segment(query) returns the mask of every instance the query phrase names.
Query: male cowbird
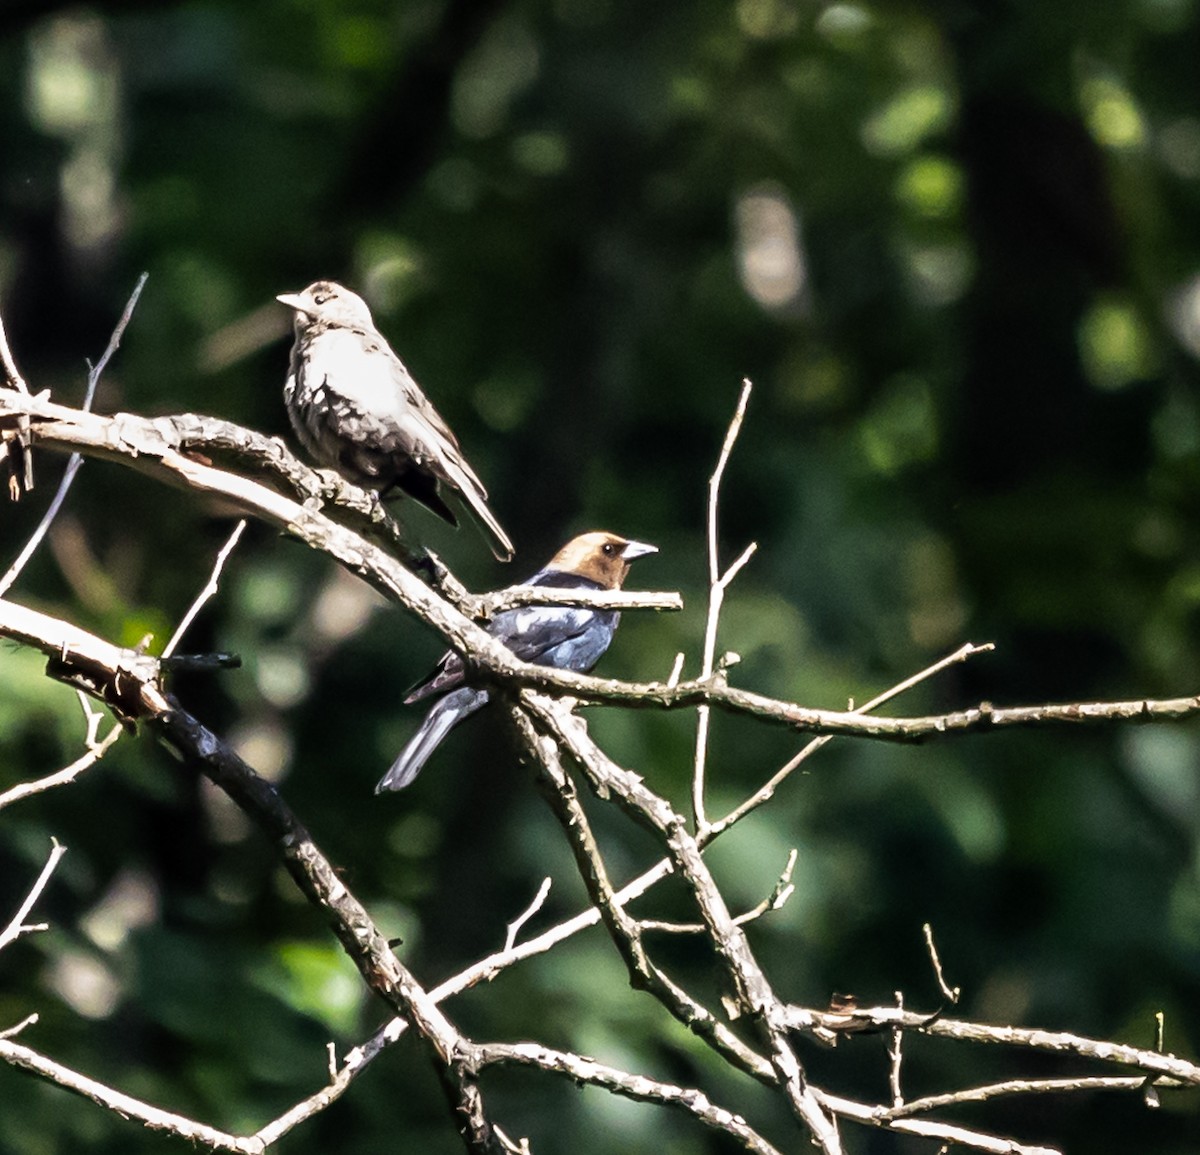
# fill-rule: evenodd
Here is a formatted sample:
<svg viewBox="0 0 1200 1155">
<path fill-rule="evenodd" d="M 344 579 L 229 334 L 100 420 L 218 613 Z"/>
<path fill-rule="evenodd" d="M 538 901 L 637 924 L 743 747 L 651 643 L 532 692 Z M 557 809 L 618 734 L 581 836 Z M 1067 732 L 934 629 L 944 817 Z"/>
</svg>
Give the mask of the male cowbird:
<svg viewBox="0 0 1200 1155">
<path fill-rule="evenodd" d="M 439 482 L 457 491 L 494 537 L 493 551 L 500 560 L 509 561 L 514 551 L 511 542 L 486 504 L 487 491 L 464 457 L 455 436 L 376 327 L 364 299 L 332 281 L 316 281 L 300 293 L 279 295 L 277 299 L 294 310 L 295 337 L 284 395 L 290 421 L 301 443 L 322 466 L 331 466 L 350 481 L 382 492 L 397 487 L 455 526 L 458 519 L 439 494 Z"/>
<path fill-rule="evenodd" d="M 505 644 L 518 658 L 531 663 L 588 672 L 608 648 L 620 618 L 618 611 L 550 606 L 532 606 L 503 611 L 489 622 L 486 630 Z M 420 726 L 376 788 L 376 793 L 401 789 L 411 783 L 450 729 L 489 702 L 488 691 L 466 686 L 463 659 L 451 650 L 443 656 L 434 672 L 407 695 L 406 704 L 439 694 L 446 694 L 431 709 Z M 615 590 L 622 586 L 632 560 L 658 551 L 654 546 L 625 539 L 607 532 L 588 532 L 573 539 L 524 585 L 543 587 Z"/>
</svg>

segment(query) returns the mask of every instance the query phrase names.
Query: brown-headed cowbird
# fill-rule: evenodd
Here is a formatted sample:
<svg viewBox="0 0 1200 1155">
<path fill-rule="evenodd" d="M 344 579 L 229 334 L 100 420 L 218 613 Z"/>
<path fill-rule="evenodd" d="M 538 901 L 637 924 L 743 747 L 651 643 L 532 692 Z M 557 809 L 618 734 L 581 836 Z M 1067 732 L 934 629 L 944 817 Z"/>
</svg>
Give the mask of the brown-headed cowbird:
<svg viewBox="0 0 1200 1155">
<path fill-rule="evenodd" d="M 503 611 L 488 623 L 487 630 L 523 661 L 584 672 L 590 671 L 609 646 L 621 615 L 617 611 L 556 606 L 530 606 Z M 377 787 L 375 793 L 401 789 L 410 784 L 451 728 L 489 702 L 489 692 L 466 685 L 463 659 L 452 651 L 443 656 L 434 672 L 407 695 L 406 704 L 443 693 Z M 622 586 L 632 560 L 658 551 L 656 547 L 599 531 L 577 536 L 555 554 L 548 564 L 523 584 L 542 588 L 615 590 Z"/>
<path fill-rule="evenodd" d="M 291 424 L 304 447 L 323 466 L 333 467 L 350 481 L 382 492 L 397 487 L 455 526 L 458 520 L 439 492 L 441 482 L 458 492 L 494 538 L 493 551 L 500 560 L 508 561 L 514 552 L 512 543 L 487 506 L 485 488 L 464 457 L 455 436 L 375 326 L 368 307 L 361 297 L 333 281 L 316 281 L 300 293 L 279 295 L 276 299 L 294 310 L 295 337 L 284 395 Z"/>
</svg>

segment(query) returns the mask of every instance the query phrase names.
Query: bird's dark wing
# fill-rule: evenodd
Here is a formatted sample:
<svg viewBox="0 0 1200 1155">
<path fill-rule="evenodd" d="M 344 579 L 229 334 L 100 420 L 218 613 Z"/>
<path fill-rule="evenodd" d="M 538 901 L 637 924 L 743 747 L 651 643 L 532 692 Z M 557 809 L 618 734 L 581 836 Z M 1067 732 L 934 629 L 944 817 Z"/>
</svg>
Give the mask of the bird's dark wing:
<svg viewBox="0 0 1200 1155">
<path fill-rule="evenodd" d="M 615 611 L 553 606 L 529 606 L 501 612 L 487 626 L 488 632 L 502 642 L 522 661 L 581 671 L 591 670 L 610 643 L 620 616 Z M 434 671 L 409 692 L 405 699 L 406 704 L 456 688 L 464 682 L 464 663 L 456 652 L 445 653 Z M 524 585 L 569 589 L 600 589 L 599 584 L 572 574 L 543 569 Z"/>
<path fill-rule="evenodd" d="M 492 550 L 500 560 L 510 560 L 515 550 L 511 541 L 487 505 L 487 490 L 464 456 L 454 434 L 399 360 L 394 358 L 398 371 L 402 374 L 401 389 L 406 402 L 407 424 L 413 440 L 412 458 L 430 472 L 436 479 L 444 482 L 458 492 L 477 518 L 491 533 L 499 548 Z"/>
<path fill-rule="evenodd" d="M 493 533 L 496 555 L 506 561 L 513 553 L 513 545 L 486 504 L 487 491 L 464 457 L 456 437 L 392 349 L 375 329 L 316 323 L 297 338 L 285 394 L 291 421 L 302 443 L 323 464 L 335 467 L 352 481 L 385 491 L 394 485 L 454 525 L 458 519 L 437 491 L 441 481 L 459 493 L 478 519 Z"/>
<path fill-rule="evenodd" d="M 404 699 L 404 704 L 411 704 L 431 696 L 451 690 L 461 685 L 464 679 L 464 664 L 460 656 L 452 650 L 443 655 L 438 664 L 432 672 L 409 689 Z"/>
</svg>

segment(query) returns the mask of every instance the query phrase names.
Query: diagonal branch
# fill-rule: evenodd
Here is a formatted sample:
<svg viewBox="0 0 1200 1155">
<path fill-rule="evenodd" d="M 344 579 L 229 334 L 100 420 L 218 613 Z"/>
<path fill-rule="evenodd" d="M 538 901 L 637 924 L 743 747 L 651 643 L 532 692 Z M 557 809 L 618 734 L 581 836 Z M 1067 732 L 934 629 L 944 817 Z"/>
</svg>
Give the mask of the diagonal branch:
<svg viewBox="0 0 1200 1155">
<path fill-rule="evenodd" d="M 58 620 L 0 601 L 0 617 L 20 618 L 27 636 L 56 655 L 51 664 L 54 676 L 82 685 L 94 696 L 141 720 L 186 766 L 203 774 L 226 793 L 273 843 L 297 885 L 314 906 L 326 913 L 337 938 L 370 988 L 410 1024 L 446 1090 L 456 1122 L 470 1151 L 483 1155 L 499 1155 L 502 1149 L 486 1116 L 477 1084 L 466 1069 L 461 1052 L 466 1041 L 395 954 L 364 908 L 343 881 L 273 785 L 256 774 L 221 738 L 205 727 L 158 686 L 156 660 L 108 644 Z"/>
<path fill-rule="evenodd" d="M 755 1077 L 771 1083 L 775 1080 L 769 1064 L 703 1005 L 686 992 L 650 960 L 643 946 L 640 923 L 624 910 L 624 904 L 611 885 L 589 821 L 560 756 L 558 743 L 551 735 L 539 734 L 531 716 L 517 707 L 512 714 L 525 746 L 537 759 L 543 771 L 546 796 L 568 838 L 580 872 L 592 902 L 629 971 L 632 985 L 653 995 L 678 1020 L 731 1063 Z"/>
<path fill-rule="evenodd" d="M 787 1037 L 786 1009 L 776 997 L 741 928 L 736 923 L 703 859 L 698 842 L 687 830 L 684 818 L 664 799 L 650 791 L 639 777 L 616 766 L 590 739 L 580 719 L 566 714 L 535 694 L 522 693 L 522 704 L 545 732 L 583 768 L 595 792 L 602 797 L 612 796 L 637 822 L 665 838 L 673 864 L 689 884 L 712 943 L 736 992 L 738 1007 L 757 1028 L 767 1048 L 769 1060 L 794 1114 L 805 1123 L 815 1143 L 829 1155 L 840 1155 L 842 1148 L 835 1122 L 816 1101 Z"/>
<path fill-rule="evenodd" d="M 683 1087 L 624 1072 L 591 1059 L 532 1043 L 498 1044 L 477 1045 L 473 1065 L 478 1069 L 497 1064 L 521 1065 L 562 1075 L 577 1083 L 601 1086 L 612 1092 L 634 1100 L 681 1108 L 709 1127 L 730 1135 L 746 1150 L 758 1155 L 780 1155 L 778 1149 L 747 1125 L 741 1117 L 714 1103 L 702 1091 Z"/>
<path fill-rule="evenodd" d="M 166 1132 L 184 1139 L 203 1144 L 215 1150 L 236 1152 L 242 1155 L 260 1155 L 266 1146 L 255 1138 L 240 1138 L 196 1122 L 178 1114 L 160 1109 L 116 1090 L 50 1059 L 29 1047 L 11 1040 L 0 1038 L 0 1057 L 10 1063 L 91 1100 L 101 1106 L 137 1121 L 152 1130 Z"/>
<path fill-rule="evenodd" d="M 0 598 L 11 587 L 45 536 L 63 504 L 83 459 L 81 454 L 77 451 L 71 454 L 55 495 L 35 530 L 18 556 L 0 580 Z M 82 412 L 90 411 L 100 377 L 118 347 L 148 277 L 148 273 L 142 273 L 98 363 L 94 367 L 90 365 Z M 27 477 L 24 488 L 32 490 L 32 462 L 27 445 L 25 451 Z M 11 358 L 0 322 L 0 343 L 6 364 L 11 364 Z"/>
<path fill-rule="evenodd" d="M 66 853 L 66 848 L 52 838 L 52 849 L 38 877 L 10 922 L 0 933 L 0 951 L 25 934 L 46 929 L 44 925 L 26 925 L 25 920 L 45 889 L 62 856 Z"/>
</svg>

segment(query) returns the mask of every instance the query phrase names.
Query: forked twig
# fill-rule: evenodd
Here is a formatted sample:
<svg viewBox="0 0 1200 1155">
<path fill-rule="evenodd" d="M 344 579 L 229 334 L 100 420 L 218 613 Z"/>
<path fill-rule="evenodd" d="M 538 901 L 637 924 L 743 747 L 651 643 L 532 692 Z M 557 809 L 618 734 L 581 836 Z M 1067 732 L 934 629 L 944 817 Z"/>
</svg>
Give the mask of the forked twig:
<svg viewBox="0 0 1200 1155">
<path fill-rule="evenodd" d="M 45 889 L 59 861 L 66 852 L 66 847 L 52 839 L 52 849 L 37 879 L 8 925 L 0 933 L 0 951 L 23 935 L 46 929 L 46 924 L 26 924 L 25 920 Z"/>
<path fill-rule="evenodd" d="M 504 951 L 508 952 L 512 950 L 515 944 L 516 937 L 520 930 L 530 918 L 540 910 L 549 894 L 552 883 L 551 877 L 547 876 L 543 880 L 534 898 L 526 909 L 514 920 L 508 924 L 505 942 Z"/>
</svg>

